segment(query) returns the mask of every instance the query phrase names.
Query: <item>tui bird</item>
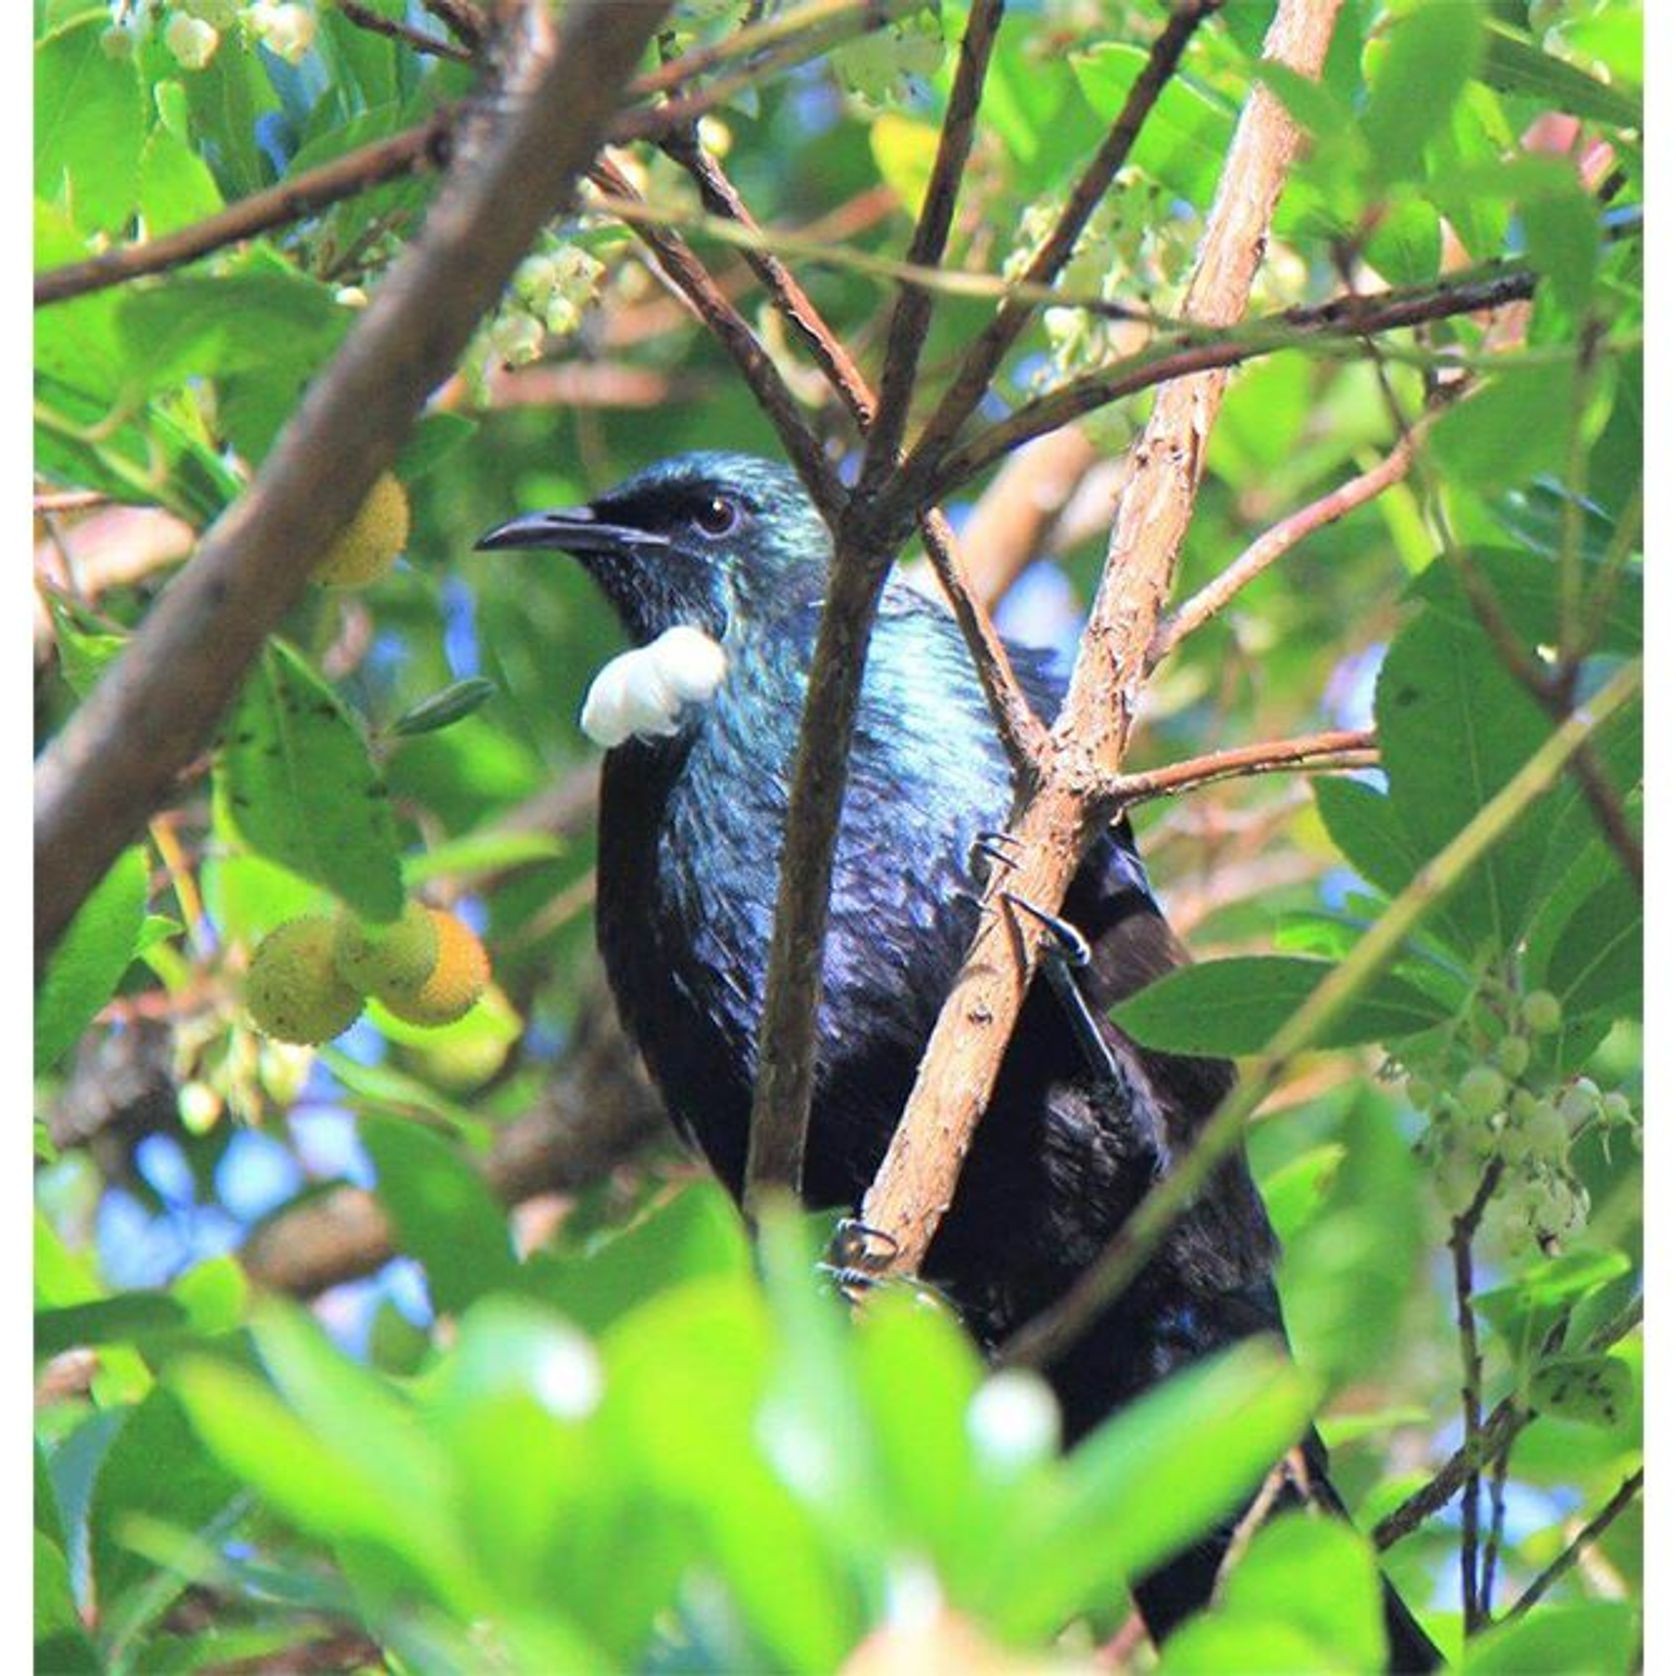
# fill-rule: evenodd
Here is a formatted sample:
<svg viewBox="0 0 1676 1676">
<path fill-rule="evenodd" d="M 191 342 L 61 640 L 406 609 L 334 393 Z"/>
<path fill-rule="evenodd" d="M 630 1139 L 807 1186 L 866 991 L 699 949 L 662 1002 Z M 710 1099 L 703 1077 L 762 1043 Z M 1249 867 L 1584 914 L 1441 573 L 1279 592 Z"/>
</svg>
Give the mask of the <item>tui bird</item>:
<svg viewBox="0 0 1676 1676">
<path fill-rule="evenodd" d="M 600 949 L 620 1013 L 680 1129 L 737 1198 L 742 1188 L 764 986 L 792 764 L 832 547 L 827 527 L 788 467 L 749 456 L 707 452 L 661 461 L 585 506 L 519 516 L 486 534 L 480 549 L 556 548 L 581 560 L 638 647 L 597 683 L 589 710 L 607 716 L 599 827 L 597 921 Z M 1011 773 L 958 627 L 943 607 L 894 582 L 884 592 L 866 670 L 835 859 L 804 1196 L 817 1207 L 858 1207 L 886 1149 L 934 1022 L 976 928 L 973 852 L 1011 809 Z M 1153 897 L 1126 820 L 1093 845 L 1061 910 L 1089 952 L 1069 1007 L 1064 982 L 1033 985 L 957 1191 L 922 1268 L 988 1350 L 1058 1299 L 1091 1262 L 1232 1084 L 1227 1062 L 1151 1052 L 1105 1018 L 1111 1005 L 1188 959 Z M 1175 1227 L 1138 1281 L 1045 1371 L 1060 1401 L 1068 1443 L 1184 1364 L 1251 1334 L 1283 1330 L 1271 1275 L 1277 1244 L 1243 1159 L 1232 1159 Z M 1136 1586 L 1136 1600 L 1155 1641 L 1208 1600 L 1232 1527 L 1186 1550 Z M 660 662 L 675 630 L 700 632 L 726 656 L 685 700 Z M 1438 1656 L 1393 1591 L 1386 1589 L 1393 1669 L 1431 1669 Z M 1050 720 L 1061 690 L 1040 654 L 1012 647 L 1014 667 L 1031 703 Z M 1314 1434 L 1303 1445 L 1323 1502 L 1339 1511 Z"/>
</svg>

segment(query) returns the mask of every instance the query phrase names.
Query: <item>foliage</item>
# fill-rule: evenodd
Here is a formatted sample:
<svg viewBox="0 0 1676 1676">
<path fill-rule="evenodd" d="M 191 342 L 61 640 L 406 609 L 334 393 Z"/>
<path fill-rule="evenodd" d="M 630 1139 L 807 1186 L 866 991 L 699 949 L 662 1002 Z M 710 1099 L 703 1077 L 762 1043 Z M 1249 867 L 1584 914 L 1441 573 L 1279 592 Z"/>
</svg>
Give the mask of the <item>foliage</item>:
<svg viewBox="0 0 1676 1676">
<path fill-rule="evenodd" d="M 1404 892 L 1429 892 L 1421 925 L 1286 1076 L 1248 1141 L 1286 1255 L 1279 1279 L 1296 1360 L 1261 1342 L 1175 1379 L 1061 1458 L 1051 1399 L 1031 1374 L 986 1368 L 937 1298 L 892 1288 L 848 1322 L 820 1274 L 811 1224 L 785 1213 L 763 1227 L 758 1270 L 732 1210 L 670 1143 L 641 1148 L 508 1212 L 494 1170 L 550 1084 L 592 1063 L 591 844 L 586 818 L 543 824 L 554 784 L 585 809 L 595 755 L 576 723 L 587 681 L 619 643 L 606 609 L 574 567 L 470 551 L 510 511 L 577 501 L 651 458 L 718 442 L 773 452 L 773 431 L 719 345 L 669 304 L 627 228 L 585 208 L 552 224 L 395 462 L 413 510 L 404 559 L 361 591 L 313 589 L 269 644 L 217 742 L 84 905 L 37 978 L 36 1659 L 42 1671 L 192 1669 L 310 1656 L 403 1669 L 829 1669 L 854 1656 L 1084 1657 L 1123 1625 L 1125 1581 L 1241 1505 L 1308 1422 L 1326 1436 L 1355 1528 L 1288 1515 L 1255 1534 L 1217 1603 L 1163 1649 L 1164 1669 L 1375 1668 L 1381 1568 L 1466 1669 L 1627 1669 L 1639 1640 L 1640 1535 L 1620 1517 L 1521 1614 L 1494 1624 L 1640 1464 L 1640 888 L 1624 861 L 1641 821 L 1639 712 L 1623 706 L 1589 738 L 1588 765 L 1530 800 L 1480 863 L 1439 878 L 1435 858 L 1640 651 L 1640 14 L 1630 0 L 1348 1 L 1319 84 L 1255 64 L 1272 6 L 1237 0 L 1201 29 L 1059 286 L 994 380 L 996 412 L 1145 344 L 1143 315 L 1177 312 L 1242 101 L 1261 80 L 1304 129 L 1253 309 L 1447 281 L 1472 263 L 1529 264 L 1534 301 L 1357 342 L 1312 339 L 1243 366 L 1212 436 L 1177 597 L 1219 577 L 1258 532 L 1373 464 L 1430 405 L 1414 469 L 1267 570 L 1158 668 L 1136 768 L 1317 728 L 1378 725 L 1378 772 L 1240 780 L 1134 812 L 1156 884 L 1202 961 L 1125 1004 L 1124 1027 L 1176 1050 L 1256 1055 Z M 118 565 L 125 551 L 180 555 L 235 502 L 420 225 L 438 177 L 419 169 L 164 271 L 37 311 L 38 735 L 51 739 L 130 643 L 171 561 Z M 361 9 L 229 0 L 36 0 L 35 258 L 46 271 L 175 232 L 318 166 L 403 135 L 474 87 L 473 65 L 414 45 L 450 9 L 375 0 Z M 813 226 L 821 253 L 792 261 L 815 304 L 867 367 L 877 365 L 898 261 L 931 172 L 967 6 L 945 0 L 737 91 L 698 130 L 766 228 Z M 1048 0 L 1007 15 L 987 80 L 947 270 L 1016 277 L 1142 70 L 1157 8 Z M 321 1052 L 264 1039 L 239 999 L 253 952 L 276 928 L 320 912 L 387 924 L 418 896 L 451 910 L 492 952 L 494 984 L 459 1022 L 426 1031 L 379 1007 Z M 1008 633 L 1069 653 L 1105 548 L 1072 504 L 998 612 Z M 262 1239 L 304 1243 L 343 1206 L 342 1183 L 371 1188 L 383 1227 L 306 1307 L 263 1284 Z M 1448 1461 L 1463 1429 L 1489 1437 L 1468 1520 L 1407 1521 L 1381 1554 L 1365 1536 Z M 644 145 L 618 154 L 647 199 L 731 282 L 739 259 L 704 233 L 695 187 L 673 158 Z M 938 292 L 923 363 L 925 410 L 995 304 L 971 287 Z M 783 320 L 748 296 L 744 308 L 822 435 L 848 434 Z M 658 50 L 727 38 L 745 8 L 689 0 Z M 1122 406 L 1088 420 L 1098 454 L 1114 458 L 1140 417 Z M 1478 1602 L 1458 1598 L 1467 1529 Z M 950 508 L 981 523 L 980 484 Z"/>
</svg>

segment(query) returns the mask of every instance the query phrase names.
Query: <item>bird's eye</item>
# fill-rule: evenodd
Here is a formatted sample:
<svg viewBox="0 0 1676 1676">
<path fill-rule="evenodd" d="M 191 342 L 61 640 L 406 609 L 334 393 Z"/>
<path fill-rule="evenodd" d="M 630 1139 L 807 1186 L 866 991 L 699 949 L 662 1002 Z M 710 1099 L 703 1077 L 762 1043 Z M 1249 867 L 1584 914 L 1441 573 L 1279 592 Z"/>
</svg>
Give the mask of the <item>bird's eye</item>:
<svg viewBox="0 0 1676 1676">
<path fill-rule="evenodd" d="M 741 508 L 735 500 L 721 495 L 712 495 L 698 504 L 693 514 L 693 522 L 699 531 L 709 537 L 720 537 L 731 533 L 739 524 L 741 517 Z"/>
</svg>

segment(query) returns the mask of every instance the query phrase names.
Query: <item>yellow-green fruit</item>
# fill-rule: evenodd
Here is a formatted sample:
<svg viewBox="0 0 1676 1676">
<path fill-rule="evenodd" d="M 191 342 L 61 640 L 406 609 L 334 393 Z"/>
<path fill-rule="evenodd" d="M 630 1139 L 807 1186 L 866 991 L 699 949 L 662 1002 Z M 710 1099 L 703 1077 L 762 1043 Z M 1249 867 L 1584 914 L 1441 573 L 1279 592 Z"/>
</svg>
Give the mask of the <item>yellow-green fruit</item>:
<svg viewBox="0 0 1676 1676">
<path fill-rule="evenodd" d="M 334 1038 L 352 1025 L 362 1010 L 364 995 L 340 975 L 332 956 L 335 924 L 325 915 L 309 915 L 288 921 L 271 932 L 255 950 L 245 982 L 245 1001 L 253 1023 L 267 1036 L 295 1044 L 318 1044 Z"/>
<path fill-rule="evenodd" d="M 410 1023 L 423 1026 L 440 1026 L 460 1020 L 486 992 L 491 973 L 489 958 L 482 944 L 464 923 L 450 913 L 428 909 L 437 932 L 437 957 L 431 973 L 418 985 L 384 985 L 376 991 L 379 999 L 394 1015 Z"/>
<path fill-rule="evenodd" d="M 429 910 L 420 902 L 409 899 L 399 919 L 387 925 L 367 925 L 348 913 L 341 914 L 336 924 L 333 953 L 338 972 L 344 980 L 365 993 L 381 994 L 386 988 L 414 992 L 429 978 L 438 961 L 439 933 Z"/>
<path fill-rule="evenodd" d="M 314 573 L 316 582 L 337 587 L 357 587 L 366 585 L 387 573 L 407 544 L 410 522 L 408 497 L 401 483 L 388 471 L 379 478 L 346 529 L 339 535 Z"/>
</svg>

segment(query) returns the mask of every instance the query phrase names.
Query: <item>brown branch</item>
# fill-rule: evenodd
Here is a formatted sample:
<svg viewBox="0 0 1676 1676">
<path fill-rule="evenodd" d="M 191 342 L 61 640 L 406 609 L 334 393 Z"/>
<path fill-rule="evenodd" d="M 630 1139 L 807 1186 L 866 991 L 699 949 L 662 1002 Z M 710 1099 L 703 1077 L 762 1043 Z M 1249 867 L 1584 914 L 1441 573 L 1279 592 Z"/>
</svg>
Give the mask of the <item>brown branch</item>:
<svg viewBox="0 0 1676 1676">
<path fill-rule="evenodd" d="M 755 1217 L 765 1197 L 779 1190 L 800 1191 L 818 1042 L 817 1023 L 833 861 L 869 639 L 892 554 L 918 508 L 892 500 L 886 483 L 894 467 L 930 309 L 930 295 L 911 286 L 901 293 L 889 327 L 884 378 L 867 438 L 858 487 L 835 524 L 832 569 L 810 669 L 788 805 L 758 1046 L 744 1186 L 746 1215 Z M 931 176 L 909 251 L 911 261 L 935 266 L 945 249 L 958 184 L 971 146 L 977 107 L 1002 8 L 1001 0 L 975 0 L 967 21 Z"/>
<path fill-rule="evenodd" d="M 1642 1493 L 1645 1469 L 1639 1468 L 1624 1480 L 1618 1489 L 1602 1508 L 1577 1534 L 1557 1558 L 1539 1574 L 1498 1622 L 1509 1622 L 1523 1615 L 1567 1572 L 1576 1565 L 1584 1550 L 1599 1538 L 1605 1531 Z"/>
<path fill-rule="evenodd" d="M 947 246 L 955 204 L 973 142 L 976 118 L 993 45 L 1001 23 L 1005 0 L 973 0 L 933 163 L 906 258 L 910 264 L 929 269 L 939 268 Z M 868 432 L 858 488 L 858 504 L 864 510 L 897 463 L 933 305 L 932 292 L 911 282 L 901 285 L 888 328 L 877 410 Z"/>
<path fill-rule="evenodd" d="M 50 269 L 35 277 L 33 305 L 37 308 L 140 277 L 177 268 L 227 246 L 313 215 L 337 202 L 422 169 L 444 164 L 459 113 L 447 106 L 413 128 L 355 150 L 239 200 L 203 220 L 149 240 L 115 248 L 86 260 Z"/>
<path fill-rule="evenodd" d="M 423 0 L 425 10 L 442 22 L 467 48 L 476 49 L 487 35 L 488 23 L 481 9 L 471 0 Z"/>
<path fill-rule="evenodd" d="M 505 116 L 435 200 L 417 240 L 393 266 L 328 369 L 317 379 L 248 490 L 210 529 L 193 560 L 159 600 L 128 647 L 43 755 L 36 775 L 36 945 L 38 956 L 50 949 L 83 899 L 170 791 L 178 772 L 204 749 L 264 639 L 306 588 L 311 566 L 390 463 L 428 394 L 443 379 L 548 215 L 568 198 L 602 139 L 624 80 L 667 7 L 664 0 L 580 0 L 567 10 L 558 42 L 539 7 L 526 11 Z"/>
<path fill-rule="evenodd" d="M 1371 730 L 1330 730 L 1318 734 L 1231 748 L 1186 759 L 1162 768 L 1115 776 L 1101 795 L 1113 807 L 1128 807 L 1136 803 L 1173 795 L 1228 778 L 1275 772 L 1308 770 L 1321 771 L 1378 766 L 1377 737 Z"/>
<path fill-rule="evenodd" d="M 644 222 L 630 224 L 670 285 L 688 302 L 697 316 L 727 352 L 770 422 L 816 505 L 830 524 L 837 518 L 845 496 L 820 442 L 775 364 L 752 329 L 678 233 Z M 638 201 L 638 193 L 614 163 L 604 158 L 591 171 L 594 182 L 626 204 Z"/>
<path fill-rule="evenodd" d="M 1498 1158 L 1491 1161 L 1468 1207 L 1453 1220 L 1449 1242 L 1455 1290 L 1456 1318 L 1462 1368 L 1463 1446 L 1476 1457 L 1483 1423 L 1482 1404 L 1483 1365 L 1472 1300 L 1473 1286 L 1472 1244 L 1486 1208 L 1500 1180 L 1504 1163 Z M 1479 1569 L 1480 1478 L 1476 1464 L 1468 1473 L 1462 1488 L 1460 1562 L 1465 1633 L 1470 1636 L 1483 1626 L 1487 1613 Z"/>
<path fill-rule="evenodd" d="M 1281 350 L 1308 350 L 1317 345 L 1350 342 L 1436 320 L 1500 307 L 1533 295 L 1537 278 L 1529 269 L 1503 268 L 1419 289 L 1336 297 L 1322 304 L 1279 311 L 1224 332 L 1174 328 L 1147 348 L 1073 380 L 1019 407 L 1008 417 L 949 452 L 932 477 L 930 493 L 939 499 L 1025 442 L 1070 423 L 1099 408 L 1149 388 L 1197 373 L 1223 370 Z"/>
<path fill-rule="evenodd" d="M 1119 772 L 1128 744 L 1148 646 L 1170 586 L 1196 492 L 1206 435 L 1220 405 L 1222 376 L 1178 381 L 1162 390 L 1147 428 L 1131 452 L 1102 580 L 1040 783 L 1013 823 L 1005 888 L 1049 911 L 1060 903 L 1088 842 L 1100 827 L 1097 790 Z M 883 1269 L 915 1272 L 953 1195 L 963 1159 L 990 1094 L 1033 972 L 1041 931 L 1015 923 L 998 900 L 999 878 L 991 878 L 976 939 L 926 1048 L 908 1106 L 860 1214 L 864 1224 L 883 1233 L 893 1250 Z M 1296 143 L 1296 131 L 1277 101 L 1257 89 L 1245 107 L 1229 154 L 1186 305 L 1189 316 L 1216 329 L 1237 319 L 1247 300 L 1271 213 Z M 1265 51 L 1304 75 L 1318 73 L 1338 6 L 1281 0 Z"/>
<path fill-rule="evenodd" d="M 1265 530 L 1226 569 L 1164 619 L 1148 653 L 1148 667 L 1155 668 L 1188 636 L 1223 609 L 1244 588 L 1308 536 L 1344 517 L 1349 512 L 1373 499 L 1407 475 L 1423 427 L 1410 428 L 1386 458 Z"/>
<path fill-rule="evenodd" d="M 1180 0 L 1153 45 L 1110 130 L 1071 191 L 1057 221 L 1022 276 L 1025 286 L 1048 287 L 1058 278 L 1093 213 L 1126 162 L 1145 121 L 1176 69 L 1200 23 L 1221 6 L 1222 0 Z M 957 372 L 915 443 L 905 469 L 911 479 L 932 476 L 959 431 L 976 409 L 1001 362 L 1035 312 L 1035 301 L 1014 293 L 1006 299 L 967 352 Z"/>
<path fill-rule="evenodd" d="M 469 65 L 474 61 L 474 52 L 451 40 L 427 34 L 397 19 L 388 18 L 355 0 L 337 0 L 339 10 L 355 25 L 408 46 L 418 53 L 433 55 Z"/>
</svg>

